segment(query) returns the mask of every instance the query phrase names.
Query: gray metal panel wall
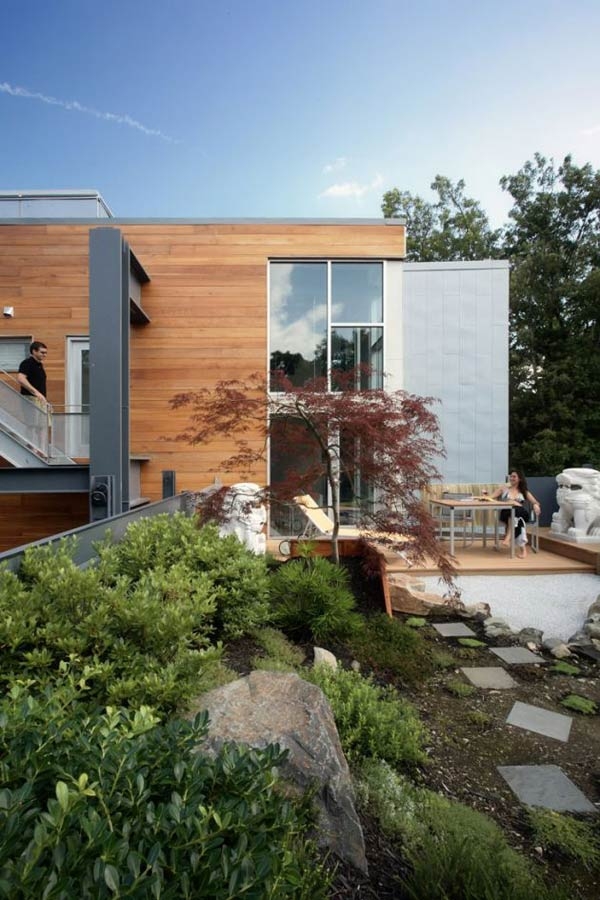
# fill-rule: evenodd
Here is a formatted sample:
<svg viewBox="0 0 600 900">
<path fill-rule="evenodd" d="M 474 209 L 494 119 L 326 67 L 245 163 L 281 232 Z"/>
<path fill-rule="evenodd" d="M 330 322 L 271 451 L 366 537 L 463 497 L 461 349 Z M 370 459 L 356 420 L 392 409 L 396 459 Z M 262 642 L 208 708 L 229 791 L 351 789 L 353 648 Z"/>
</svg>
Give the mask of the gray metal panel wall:
<svg viewBox="0 0 600 900">
<path fill-rule="evenodd" d="M 128 340 L 128 288 L 124 302 L 123 289 L 128 283 L 129 270 L 120 230 L 113 228 L 97 228 L 89 231 L 90 303 L 90 477 L 114 475 L 114 509 L 117 513 L 128 509 L 128 478 L 129 456 L 127 447 L 128 429 L 124 427 L 125 413 L 129 409 Z"/>
<path fill-rule="evenodd" d="M 439 398 L 435 410 L 439 418 L 447 455 L 438 465 L 445 483 L 503 483 L 508 465 L 508 263 L 502 260 L 460 263 L 408 263 L 404 265 L 403 304 L 404 388 L 413 393 Z"/>
</svg>

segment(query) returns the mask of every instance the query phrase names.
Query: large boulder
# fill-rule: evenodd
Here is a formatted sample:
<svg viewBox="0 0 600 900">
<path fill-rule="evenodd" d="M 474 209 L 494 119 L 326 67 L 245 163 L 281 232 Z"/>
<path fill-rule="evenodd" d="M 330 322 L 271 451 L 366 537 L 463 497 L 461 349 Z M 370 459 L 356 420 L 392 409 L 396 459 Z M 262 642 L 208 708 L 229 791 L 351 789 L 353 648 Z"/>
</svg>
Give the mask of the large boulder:
<svg viewBox="0 0 600 900">
<path fill-rule="evenodd" d="M 391 606 L 392 610 L 399 613 L 424 616 L 433 615 L 438 616 L 442 615 L 454 616 L 463 608 L 463 604 L 451 598 L 423 590 L 421 586 L 415 586 L 414 580 L 409 576 L 397 573 L 391 573 L 388 577 L 388 582 Z"/>
<path fill-rule="evenodd" d="M 208 735 L 201 747 L 202 751 L 214 754 L 222 744 L 233 741 L 257 748 L 276 743 L 290 752 L 281 774 L 302 789 L 317 785 L 316 802 L 318 806 L 318 840 L 321 845 L 332 849 L 336 854 L 362 871 L 367 871 L 363 833 L 354 807 L 354 793 L 349 769 L 343 753 L 330 706 L 322 691 L 293 673 L 279 673 L 256 671 L 247 676 L 198 697 L 193 713 L 206 709 L 210 718 Z"/>
</svg>

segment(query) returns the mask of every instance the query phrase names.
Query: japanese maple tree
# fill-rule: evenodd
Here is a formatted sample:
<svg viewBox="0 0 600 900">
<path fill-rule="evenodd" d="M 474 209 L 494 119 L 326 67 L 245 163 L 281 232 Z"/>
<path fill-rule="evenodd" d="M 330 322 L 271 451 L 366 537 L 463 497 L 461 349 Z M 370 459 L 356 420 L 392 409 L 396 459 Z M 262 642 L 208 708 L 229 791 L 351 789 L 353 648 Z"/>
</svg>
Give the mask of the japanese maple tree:
<svg viewBox="0 0 600 900">
<path fill-rule="evenodd" d="M 299 495 L 315 493 L 315 485 L 325 477 L 332 502 L 326 507 L 334 522 L 332 552 L 334 560 L 339 561 L 340 485 L 343 478 L 348 484 L 365 486 L 369 491 L 354 497 L 358 528 L 399 549 L 416 560 L 429 556 L 447 577 L 452 568 L 436 536 L 435 523 L 422 502 L 420 492 L 440 477 L 433 461 L 444 453 L 437 417 L 430 409 L 433 400 L 398 391 L 369 388 L 369 370 L 363 366 L 347 371 L 336 371 L 297 387 L 282 371 L 272 372 L 269 379 L 257 373 L 245 381 L 220 381 L 212 388 L 178 394 L 171 401 L 172 408 L 190 407 L 191 413 L 188 427 L 176 439 L 195 445 L 226 439 L 234 446 L 234 452 L 220 462 L 219 471 L 242 473 L 250 479 L 266 458 L 269 439 L 276 435 L 279 469 L 276 482 L 264 486 L 265 502 L 290 504 Z"/>
</svg>

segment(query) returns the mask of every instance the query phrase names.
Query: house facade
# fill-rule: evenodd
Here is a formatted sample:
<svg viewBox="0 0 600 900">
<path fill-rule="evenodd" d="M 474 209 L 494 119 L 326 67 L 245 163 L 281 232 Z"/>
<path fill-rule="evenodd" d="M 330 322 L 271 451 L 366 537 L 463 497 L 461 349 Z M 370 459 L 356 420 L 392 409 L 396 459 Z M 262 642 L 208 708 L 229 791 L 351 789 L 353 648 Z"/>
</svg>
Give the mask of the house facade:
<svg viewBox="0 0 600 900">
<path fill-rule="evenodd" d="M 400 220 L 139 220 L 74 216 L 72 196 L 69 217 L 3 216 L 0 194 L 0 310 L 6 310 L 0 323 L 0 549 L 6 549 L 89 521 L 91 492 L 108 484 L 113 514 L 164 495 L 165 485 L 175 478 L 177 490 L 198 490 L 212 483 L 230 449 L 218 443 L 194 448 L 174 439 L 186 426 L 188 413 L 171 411 L 168 401 L 178 392 L 210 387 L 222 379 L 240 379 L 282 364 L 300 380 L 338 363 L 368 362 L 383 385 L 436 397 L 448 457 L 439 463 L 445 481 L 501 481 L 507 469 L 508 425 L 508 269 L 506 263 L 405 264 L 405 227 Z M 32 339 L 47 343 L 48 398 L 54 407 L 52 431 L 55 447 L 45 454 L 12 423 L 8 409 L 14 402 L 14 374 Z M 267 463 L 255 480 L 267 483 Z"/>
</svg>

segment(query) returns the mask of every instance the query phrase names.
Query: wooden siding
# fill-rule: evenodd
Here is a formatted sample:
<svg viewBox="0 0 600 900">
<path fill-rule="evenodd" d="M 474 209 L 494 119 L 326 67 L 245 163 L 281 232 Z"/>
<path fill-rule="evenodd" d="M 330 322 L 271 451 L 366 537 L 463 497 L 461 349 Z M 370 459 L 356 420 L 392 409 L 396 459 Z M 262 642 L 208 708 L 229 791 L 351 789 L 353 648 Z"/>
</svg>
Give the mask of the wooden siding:
<svg viewBox="0 0 600 900">
<path fill-rule="evenodd" d="M 188 413 L 170 411 L 168 401 L 175 393 L 212 386 L 220 378 L 243 378 L 267 368 L 267 264 L 270 259 L 402 259 L 405 254 L 405 229 L 398 225 L 348 224 L 222 223 L 208 224 L 146 223 L 124 224 L 105 222 L 93 227 L 119 227 L 152 280 L 143 287 L 142 304 L 152 324 L 131 328 L 131 453 L 151 457 L 142 470 L 142 495 L 156 500 L 161 497 L 163 469 L 176 469 L 178 490 L 195 490 L 211 484 L 228 449 L 222 442 L 195 448 L 176 442 L 173 438 L 187 425 Z M 15 306 L 15 319 L 1 321 L 2 335 L 31 335 L 48 343 L 48 392 L 50 401 L 64 404 L 66 336 L 88 334 L 88 225 L 51 224 L 0 225 L 0 305 Z M 263 484 L 267 475 L 263 466 L 253 477 Z M 230 483 L 243 476 L 234 473 L 223 480 Z"/>
<path fill-rule="evenodd" d="M 0 494 L 0 551 L 11 549 L 85 524 L 89 521 L 89 499 L 87 494 Z"/>
</svg>

